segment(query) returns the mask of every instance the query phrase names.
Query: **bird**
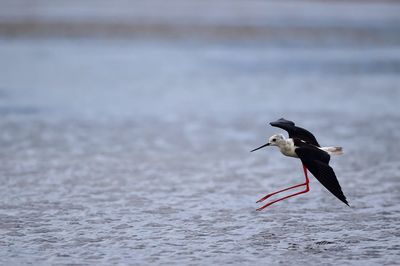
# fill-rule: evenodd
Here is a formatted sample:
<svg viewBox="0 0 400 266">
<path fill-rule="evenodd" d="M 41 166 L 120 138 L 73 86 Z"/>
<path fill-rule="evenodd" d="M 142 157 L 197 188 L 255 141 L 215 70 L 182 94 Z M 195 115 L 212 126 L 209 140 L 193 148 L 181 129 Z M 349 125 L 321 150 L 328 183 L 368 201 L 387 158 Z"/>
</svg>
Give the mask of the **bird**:
<svg viewBox="0 0 400 266">
<path fill-rule="evenodd" d="M 250 151 L 252 152 L 268 146 L 277 146 L 283 155 L 300 159 L 302 164 L 305 177 L 305 182 L 268 194 L 256 202 L 259 203 L 264 201 L 272 196 L 285 191 L 300 187 L 304 187 L 304 190 L 289 195 L 270 202 L 257 209 L 258 212 L 277 202 L 302 194 L 309 192 L 309 182 L 308 171 L 329 191 L 341 201 L 348 206 L 350 206 L 344 194 L 333 169 L 329 164 L 331 155 L 339 155 L 343 154 L 343 147 L 321 147 L 313 134 L 309 131 L 303 128 L 296 126 L 294 122 L 281 118 L 269 124 L 272 126 L 280 128 L 288 132 L 289 138 L 287 138 L 282 134 L 276 134 L 271 136 L 266 144 L 252 150 Z"/>
</svg>

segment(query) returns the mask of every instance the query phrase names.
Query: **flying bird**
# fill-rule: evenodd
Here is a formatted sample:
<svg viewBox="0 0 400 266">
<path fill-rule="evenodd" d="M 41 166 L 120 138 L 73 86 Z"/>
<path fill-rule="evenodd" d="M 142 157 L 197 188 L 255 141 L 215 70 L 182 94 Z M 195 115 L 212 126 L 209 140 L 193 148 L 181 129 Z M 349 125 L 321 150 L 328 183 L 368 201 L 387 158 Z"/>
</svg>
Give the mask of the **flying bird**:
<svg viewBox="0 0 400 266">
<path fill-rule="evenodd" d="M 270 137 L 268 143 L 265 144 L 251 151 L 252 152 L 268 146 L 277 146 L 283 155 L 300 159 L 302 163 L 305 177 L 305 182 L 268 194 L 256 202 L 259 203 L 278 193 L 300 187 L 304 187 L 304 190 L 272 201 L 257 209 L 258 212 L 277 202 L 302 194 L 309 192 L 309 181 L 307 169 L 309 170 L 318 181 L 329 191 L 345 204 L 349 206 L 347 199 L 343 193 L 334 171 L 329 165 L 330 155 L 339 155 L 343 153 L 342 147 L 321 147 L 313 134 L 306 129 L 296 126 L 294 122 L 282 118 L 274 122 L 269 125 L 283 129 L 288 132 L 290 138 L 285 138 L 285 136 L 281 134 L 276 134 Z"/>
</svg>

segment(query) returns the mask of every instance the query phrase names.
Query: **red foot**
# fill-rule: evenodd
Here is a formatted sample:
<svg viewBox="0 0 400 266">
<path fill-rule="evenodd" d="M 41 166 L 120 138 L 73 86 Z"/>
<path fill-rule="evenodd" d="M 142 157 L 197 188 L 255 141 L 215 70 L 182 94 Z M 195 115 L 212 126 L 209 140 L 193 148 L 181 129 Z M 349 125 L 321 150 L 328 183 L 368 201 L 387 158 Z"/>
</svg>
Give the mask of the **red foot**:
<svg viewBox="0 0 400 266">
<path fill-rule="evenodd" d="M 263 206 L 257 209 L 257 211 L 260 211 L 269 206 L 275 203 L 286 199 L 297 195 L 307 193 L 309 190 L 309 181 L 307 172 L 307 168 L 303 165 L 303 168 L 306 180 L 305 183 L 296 185 L 288 188 L 277 191 L 273 193 L 271 193 L 265 196 L 256 202 L 258 203 L 263 201 L 271 196 L 272 196 L 278 193 L 292 189 L 298 187 L 305 185 L 306 187 L 306 189 L 302 191 L 298 192 L 270 202 Z"/>
</svg>

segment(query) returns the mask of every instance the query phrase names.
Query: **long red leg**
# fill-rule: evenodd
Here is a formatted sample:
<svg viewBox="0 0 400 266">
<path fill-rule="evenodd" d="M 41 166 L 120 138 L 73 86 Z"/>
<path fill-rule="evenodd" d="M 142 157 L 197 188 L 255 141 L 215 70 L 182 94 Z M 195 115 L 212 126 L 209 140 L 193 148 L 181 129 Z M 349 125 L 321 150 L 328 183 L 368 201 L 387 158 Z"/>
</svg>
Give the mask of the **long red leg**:
<svg viewBox="0 0 400 266">
<path fill-rule="evenodd" d="M 282 192 L 295 188 L 306 185 L 308 183 L 304 183 L 296 185 L 277 191 L 269 194 L 268 194 L 262 198 L 257 201 L 256 203 L 259 203 L 274 195 L 279 193 Z"/>
<path fill-rule="evenodd" d="M 263 206 L 257 209 L 257 211 L 260 211 L 269 206 L 275 203 L 286 199 L 300 194 L 307 193 L 309 190 L 309 180 L 307 172 L 307 168 L 303 165 L 303 168 L 306 180 L 304 184 L 297 185 L 283 190 L 272 193 L 264 197 L 268 198 L 268 197 L 283 191 L 289 190 L 289 189 L 301 186 L 302 185 L 306 185 L 306 186 L 305 190 L 298 192 L 270 202 Z"/>
<path fill-rule="evenodd" d="M 257 201 L 256 203 L 258 203 L 263 201 L 272 196 L 281 192 L 282 192 L 295 188 L 309 184 L 308 183 L 308 179 L 306 169 L 304 165 L 303 166 L 304 172 L 306 177 L 306 181 L 304 183 L 292 186 L 275 192 L 268 194 L 262 198 Z"/>
</svg>

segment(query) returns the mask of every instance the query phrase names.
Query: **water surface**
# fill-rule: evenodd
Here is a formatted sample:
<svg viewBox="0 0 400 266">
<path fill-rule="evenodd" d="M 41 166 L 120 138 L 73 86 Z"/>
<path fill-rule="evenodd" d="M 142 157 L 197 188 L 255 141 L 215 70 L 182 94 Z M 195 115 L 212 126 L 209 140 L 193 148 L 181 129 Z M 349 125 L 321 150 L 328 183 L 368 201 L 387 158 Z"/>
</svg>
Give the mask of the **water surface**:
<svg viewBox="0 0 400 266">
<path fill-rule="evenodd" d="M 400 257 L 400 185 L 399 181 L 400 99 L 400 47 L 389 37 L 378 42 L 332 42 L 327 45 L 293 43 L 282 45 L 275 41 L 212 40 L 128 39 L 123 40 L 85 39 L 1 39 L 0 44 L 0 159 L 0 264 L 9 265 L 87 264 L 106 265 L 114 264 L 249 265 L 260 263 L 275 265 L 395 265 Z M 332 158 L 332 164 L 351 206 L 347 207 L 328 192 L 312 177 L 310 192 L 256 212 L 256 200 L 268 193 L 303 181 L 300 162 L 283 156 L 274 148 L 248 153 L 263 143 L 269 135 L 282 132 L 266 123 L 281 117 L 291 119 L 314 133 L 322 145 L 344 146 L 345 156 Z"/>
</svg>

